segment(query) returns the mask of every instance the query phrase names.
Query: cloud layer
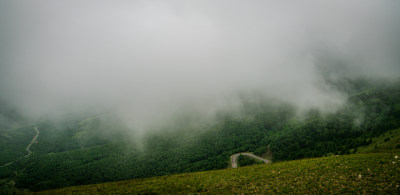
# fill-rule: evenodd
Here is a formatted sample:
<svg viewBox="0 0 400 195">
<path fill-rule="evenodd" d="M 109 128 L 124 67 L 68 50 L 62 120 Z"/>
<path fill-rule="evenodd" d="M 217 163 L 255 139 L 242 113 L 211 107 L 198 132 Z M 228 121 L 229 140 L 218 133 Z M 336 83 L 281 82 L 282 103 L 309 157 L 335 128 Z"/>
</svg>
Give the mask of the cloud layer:
<svg viewBox="0 0 400 195">
<path fill-rule="evenodd" d="M 34 116 L 81 110 L 88 108 L 112 109 L 138 128 L 144 128 L 150 124 L 169 120 L 172 115 L 186 111 L 194 111 L 205 114 L 212 114 L 217 110 L 237 105 L 236 94 L 255 92 L 294 103 L 301 107 L 331 107 L 340 104 L 345 96 L 330 88 L 324 81 L 321 67 L 334 73 L 338 78 L 363 76 L 386 78 L 394 78 L 400 74 L 399 55 L 399 1 L 356 0 L 327 2 L 312 0 L 292 2 L 261 1 L 125 1 L 13 1 L 0 3 L 0 23 L 4 30 L 0 36 L 1 49 L 0 70 L 0 98 L 17 107 L 21 112 Z"/>
</svg>

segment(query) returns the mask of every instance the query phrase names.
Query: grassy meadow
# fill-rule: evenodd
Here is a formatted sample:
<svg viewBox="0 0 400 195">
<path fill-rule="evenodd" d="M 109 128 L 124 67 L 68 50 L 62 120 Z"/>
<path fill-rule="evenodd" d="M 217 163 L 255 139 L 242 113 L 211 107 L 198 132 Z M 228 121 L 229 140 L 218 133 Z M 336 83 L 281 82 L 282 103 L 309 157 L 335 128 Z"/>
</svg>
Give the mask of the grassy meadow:
<svg viewBox="0 0 400 195">
<path fill-rule="evenodd" d="M 382 153 L 372 153 L 344 155 L 298 160 L 268 164 L 248 166 L 235 169 L 229 169 L 173 175 L 143 179 L 138 179 L 123 181 L 71 187 L 39 192 L 34 194 L 195 194 L 200 193 L 223 194 L 241 193 L 248 194 L 289 193 L 297 193 L 302 194 L 306 193 L 331 194 L 355 193 L 360 194 L 370 193 L 387 194 L 400 194 L 400 150 L 393 150 L 393 151 Z"/>
</svg>

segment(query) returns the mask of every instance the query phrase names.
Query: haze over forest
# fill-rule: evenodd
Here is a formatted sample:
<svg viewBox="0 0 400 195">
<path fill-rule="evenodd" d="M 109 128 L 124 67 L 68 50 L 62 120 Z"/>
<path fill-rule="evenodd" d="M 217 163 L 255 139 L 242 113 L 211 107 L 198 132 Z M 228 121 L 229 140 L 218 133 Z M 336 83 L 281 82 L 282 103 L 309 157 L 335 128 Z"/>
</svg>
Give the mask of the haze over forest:
<svg viewBox="0 0 400 195">
<path fill-rule="evenodd" d="M 292 1 L 252 0 L 248 1 L 228 0 L 171 1 L 155 0 L 84 0 L 1 0 L 0 8 L 0 194 L 59 193 L 84 193 L 175 194 L 184 193 L 241 194 L 289 193 L 348 194 L 359 193 L 400 194 L 400 0 L 341 0 L 329 1 L 307 0 Z"/>
<path fill-rule="evenodd" d="M 243 98 L 267 97 L 291 103 L 302 109 L 317 108 L 327 112 L 337 109 L 345 100 L 348 95 L 333 87 L 329 83 L 347 78 L 394 79 L 400 75 L 400 46 L 399 1 L 350 0 L 324 1 L 309 0 L 294 2 L 260 1 L 86 1 L 23 1 L 18 0 L 0 2 L 0 24 L 2 28 L 0 36 L 0 99 L 4 104 L 33 120 L 90 110 L 95 113 L 114 112 L 132 128 L 141 132 L 155 125 L 166 124 L 176 116 L 191 114 L 202 119 L 213 118 L 219 110 L 234 110 L 240 107 Z"/>
</svg>

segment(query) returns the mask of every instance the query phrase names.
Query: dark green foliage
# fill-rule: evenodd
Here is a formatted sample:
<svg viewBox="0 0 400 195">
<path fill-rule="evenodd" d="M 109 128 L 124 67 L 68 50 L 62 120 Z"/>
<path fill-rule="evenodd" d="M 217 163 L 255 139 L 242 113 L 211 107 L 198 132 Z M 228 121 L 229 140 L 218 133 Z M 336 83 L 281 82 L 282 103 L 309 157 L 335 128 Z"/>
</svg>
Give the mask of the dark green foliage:
<svg viewBox="0 0 400 195">
<path fill-rule="evenodd" d="M 261 156 L 262 155 L 266 153 L 267 149 L 267 147 L 265 146 L 262 146 L 258 147 L 258 148 L 254 150 L 254 154 L 257 155 Z"/>
<path fill-rule="evenodd" d="M 311 110 L 304 121 L 300 121 L 294 125 L 289 125 L 282 129 L 281 132 L 270 137 L 270 147 L 273 152 L 275 160 L 290 160 L 302 158 L 322 156 L 328 154 L 349 154 L 351 149 L 355 149 L 360 146 L 369 145 L 371 141 L 365 141 L 369 137 L 375 137 L 389 130 L 400 127 L 400 122 L 399 113 L 396 105 L 400 103 L 400 83 L 384 84 L 380 84 L 372 84 L 357 86 L 362 90 L 358 93 L 359 88 L 352 89 L 354 95 L 350 96 L 347 104 L 334 113 L 328 114 L 322 116 L 316 112 Z"/>
<path fill-rule="evenodd" d="M 39 143 L 31 146 L 33 153 L 29 158 L 23 159 L 6 167 L 0 168 L 0 177 L 15 181 L 17 187 L 33 190 L 40 190 L 70 186 L 173 174 L 180 173 L 228 168 L 229 164 L 229 156 L 235 153 L 244 152 L 253 152 L 258 155 L 265 154 L 268 145 L 273 154 L 274 161 L 279 161 L 339 154 L 347 154 L 356 152 L 359 146 L 368 145 L 372 143 L 370 138 L 400 126 L 400 84 L 380 85 L 374 85 L 354 82 L 351 86 L 344 89 L 351 94 L 345 105 L 333 113 L 322 113 L 318 110 L 312 109 L 300 116 L 296 113 L 295 107 L 275 101 L 250 101 L 244 98 L 241 112 L 237 115 L 229 113 L 219 113 L 216 122 L 211 125 L 198 127 L 183 124 L 178 127 L 170 127 L 156 133 L 150 133 L 141 138 L 140 143 L 136 144 L 131 139 L 134 135 L 127 134 L 123 127 L 116 121 L 105 119 L 101 116 L 90 117 L 83 120 L 70 120 L 61 124 L 44 121 L 37 125 L 40 130 Z M 24 144 L 16 138 L 15 143 L 22 152 L 35 132 L 29 126 Z M 242 165 L 250 162 L 238 160 Z"/>
<path fill-rule="evenodd" d="M 258 160 L 255 160 L 255 159 L 248 156 L 242 155 L 241 154 L 238 158 L 238 165 L 240 166 L 244 166 L 256 164 L 263 164 L 263 162 Z"/>
<path fill-rule="evenodd" d="M 30 126 L 28 127 L 12 129 L 3 129 L 5 130 L 0 129 L 0 166 L 6 163 L 17 159 L 27 154 L 26 147 L 30 142 L 35 134 L 34 128 Z"/>
</svg>

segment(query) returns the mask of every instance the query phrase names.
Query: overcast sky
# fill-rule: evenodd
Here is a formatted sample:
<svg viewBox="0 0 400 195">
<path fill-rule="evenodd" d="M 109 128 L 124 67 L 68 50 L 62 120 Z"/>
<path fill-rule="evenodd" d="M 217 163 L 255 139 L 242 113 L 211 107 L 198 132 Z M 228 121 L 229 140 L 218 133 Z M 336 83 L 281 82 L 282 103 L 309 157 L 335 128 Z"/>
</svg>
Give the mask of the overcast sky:
<svg viewBox="0 0 400 195">
<path fill-rule="evenodd" d="M 210 115 L 219 109 L 235 106 L 238 93 L 259 93 L 294 103 L 301 107 L 330 107 L 341 104 L 345 96 L 329 87 L 320 73 L 320 67 L 329 67 L 340 77 L 355 77 L 362 76 L 384 78 L 394 78 L 400 75 L 399 19 L 400 0 L 346 0 L 324 1 L 313 0 L 293 1 L 238 1 L 234 0 L 202 1 L 157 1 L 41 0 L 29 1 L 9 0 L 0 2 L 0 98 L 27 115 L 36 117 L 48 114 L 75 111 L 88 108 L 113 109 L 128 121 L 139 127 L 144 127 L 151 123 L 167 120 L 171 116 L 184 110 L 192 110 Z"/>
</svg>

